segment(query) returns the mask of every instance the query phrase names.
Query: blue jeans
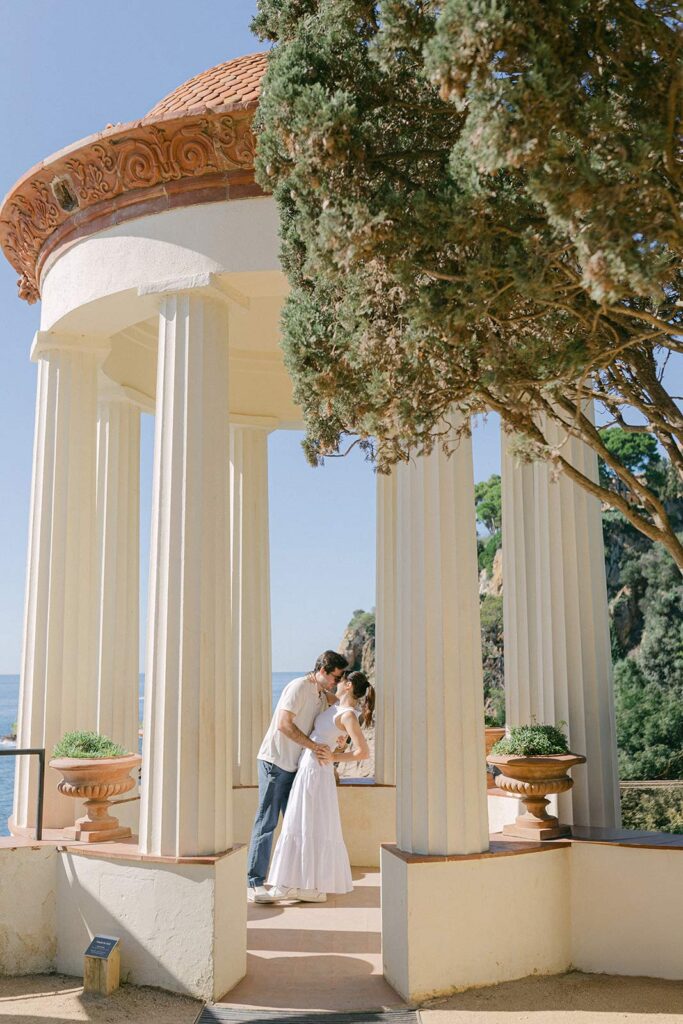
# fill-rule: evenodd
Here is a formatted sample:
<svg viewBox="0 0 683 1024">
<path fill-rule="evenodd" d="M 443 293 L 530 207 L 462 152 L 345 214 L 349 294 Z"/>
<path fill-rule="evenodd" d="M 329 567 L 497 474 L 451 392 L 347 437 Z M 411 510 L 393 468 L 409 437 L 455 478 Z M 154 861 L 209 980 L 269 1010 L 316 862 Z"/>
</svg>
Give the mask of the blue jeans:
<svg viewBox="0 0 683 1024">
<path fill-rule="evenodd" d="M 284 814 L 296 772 L 289 772 L 270 762 L 258 760 L 259 802 L 251 838 L 248 857 L 248 883 L 250 887 L 263 885 L 267 874 L 272 850 L 273 835 L 278 823 L 280 813 Z"/>
</svg>

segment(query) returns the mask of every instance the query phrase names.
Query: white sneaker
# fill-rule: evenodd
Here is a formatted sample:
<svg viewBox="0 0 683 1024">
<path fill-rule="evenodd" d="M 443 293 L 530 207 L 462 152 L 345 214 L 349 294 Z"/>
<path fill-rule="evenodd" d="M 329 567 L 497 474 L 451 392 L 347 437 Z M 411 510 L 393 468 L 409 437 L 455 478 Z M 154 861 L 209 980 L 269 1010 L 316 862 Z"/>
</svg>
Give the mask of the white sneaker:
<svg viewBox="0 0 683 1024">
<path fill-rule="evenodd" d="M 264 885 L 249 887 L 248 890 L 248 900 L 257 903 L 271 903 L 276 898 L 271 891 L 267 889 Z"/>
<path fill-rule="evenodd" d="M 299 889 L 297 892 L 297 897 L 300 901 L 314 903 L 322 903 L 327 901 L 327 894 L 316 890 L 309 890 Z"/>
<path fill-rule="evenodd" d="M 299 900 L 299 890 L 292 888 L 276 885 L 270 892 L 272 900 Z"/>
</svg>

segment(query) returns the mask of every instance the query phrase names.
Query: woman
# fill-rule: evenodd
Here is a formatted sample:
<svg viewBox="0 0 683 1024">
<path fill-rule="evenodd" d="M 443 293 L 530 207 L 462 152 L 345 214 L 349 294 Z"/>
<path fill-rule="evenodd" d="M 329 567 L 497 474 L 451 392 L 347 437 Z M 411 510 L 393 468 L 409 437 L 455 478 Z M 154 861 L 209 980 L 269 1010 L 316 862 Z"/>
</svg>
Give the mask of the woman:
<svg viewBox="0 0 683 1024">
<path fill-rule="evenodd" d="M 309 902 L 325 902 L 327 893 L 346 893 L 352 891 L 351 869 L 342 834 L 333 764 L 320 764 L 313 751 L 305 749 L 301 756 L 268 877 L 268 884 L 274 885 L 276 898 L 294 898 Z M 374 703 L 374 691 L 365 675 L 360 672 L 353 672 L 341 679 L 336 691 L 339 702 L 323 711 L 316 717 L 310 737 L 315 742 L 334 748 L 341 733 L 346 733 L 351 741 L 351 749 L 335 753 L 335 761 L 359 761 L 369 757 L 369 749 L 359 723 L 358 703 L 363 697 Z"/>
</svg>

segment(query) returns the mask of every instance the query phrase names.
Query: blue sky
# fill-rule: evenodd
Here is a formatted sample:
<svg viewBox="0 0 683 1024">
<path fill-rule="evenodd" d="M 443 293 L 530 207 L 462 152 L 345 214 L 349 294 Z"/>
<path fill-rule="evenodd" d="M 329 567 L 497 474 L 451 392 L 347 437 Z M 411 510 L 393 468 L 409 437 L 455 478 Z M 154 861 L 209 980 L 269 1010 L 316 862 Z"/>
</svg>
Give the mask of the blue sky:
<svg viewBox="0 0 683 1024">
<path fill-rule="evenodd" d="M 0 1 L 0 192 L 4 195 L 26 170 L 63 146 L 103 128 L 108 123 L 135 120 L 180 83 L 212 65 L 262 48 L 248 29 L 256 4 L 250 0 L 196 0 L 190 5 L 173 0 L 120 1 L 107 10 L 69 0 Z M 299 449 L 300 435 L 280 431 L 271 437 L 270 452 L 273 663 L 275 670 L 305 669 L 323 647 L 336 646 L 353 609 L 374 605 L 375 480 L 371 469 L 356 452 L 346 460 L 330 460 L 322 470 L 308 468 Z M 35 395 L 35 367 L 29 362 L 29 347 L 40 317 L 38 306 L 28 306 L 16 297 L 16 272 L 0 257 L 0 674 L 19 671 Z M 152 417 L 143 417 L 142 472 L 142 583 L 143 615 L 146 604 L 146 569 L 152 447 Z M 476 479 L 499 470 L 498 430 L 493 419 L 475 434 Z"/>
</svg>

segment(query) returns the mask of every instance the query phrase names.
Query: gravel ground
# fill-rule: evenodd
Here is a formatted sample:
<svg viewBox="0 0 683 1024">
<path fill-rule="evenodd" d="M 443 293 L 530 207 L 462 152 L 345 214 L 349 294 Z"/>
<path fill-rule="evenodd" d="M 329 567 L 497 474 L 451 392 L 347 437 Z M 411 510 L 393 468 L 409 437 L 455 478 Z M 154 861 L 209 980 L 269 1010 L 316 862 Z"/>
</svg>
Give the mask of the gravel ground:
<svg viewBox="0 0 683 1024">
<path fill-rule="evenodd" d="M 194 1024 L 204 1004 L 199 1001 L 153 988 L 124 985 L 107 998 L 83 994 L 81 979 L 62 975 L 34 975 L 12 978 L 0 978 L 0 1019 L 3 1024 L 67 1024 L 84 1021 L 100 1024 L 172 1024 Z"/>
<path fill-rule="evenodd" d="M 675 1024 L 683 1024 L 683 982 L 637 977 L 624 977 L 572 972 L 564 975 L 541 977 L 535 976 L 490 987 L 472 990 L 432 1004 L 420 1010 L 421 1024 Z"/>
<path fill-rule="evenodd" d="M 647 978 L 594 975 L 572 972 L 565 975 L 528 978 L 495 986 L 473 990 L 423 1006 L 418 1015 L 422 1024 L 683 1024 L 683 982 Z M 0 978 L 0 1016 L 3 1024 L 70 1024 L 81 1021 L 115 1024 L 194 1024 L 202 1006 L 198 1001 L 152 988 L 123 986 L 109 998 L 84 996 L 80 979 L 61 975 Z"/>
</svg>

